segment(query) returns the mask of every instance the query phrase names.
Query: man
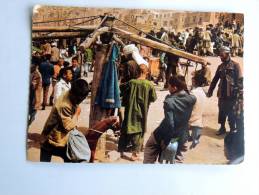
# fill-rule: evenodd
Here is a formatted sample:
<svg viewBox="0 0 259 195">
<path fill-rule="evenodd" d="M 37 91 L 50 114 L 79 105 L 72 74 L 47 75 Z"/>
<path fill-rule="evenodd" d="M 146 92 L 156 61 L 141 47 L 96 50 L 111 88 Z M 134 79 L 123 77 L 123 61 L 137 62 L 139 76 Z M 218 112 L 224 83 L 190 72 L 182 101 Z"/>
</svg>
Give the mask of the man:
<svg viewBox="0 0 259 195">
<path fill-rule="evenodd" d="M 122 76 L 121 83 L 122 85 L 128 82 L 132 79 L 137 79 L 138 75 L 138 72 L 137 72 L 139 64 L 144 64 L 148 67 L 148 63 L 143 58 L 140 54 L 138 48 L 133 44 L 128 44 L 130 45 L 126 45 L 123 49 L 123 51 L 125 58 L 125 60 L 121 63 L 123 67 L 121 69 L 121 78 Z"/>
<path fill-rule="evenodd" d="M 35 118 L 36 113 L 39 108 L 40 104 L 40 97 L 42 89 L 42 78 L 40 73 L 38 69 L 38 65 L 36 64 L 32 64 L 31 66 L 30 83 L 29 100 L 29 118 L 28 125 L 30 125 Z"/>
<path fill-rule="evenodd" d="M 210 29 L 211 28 L 207 27 L 203 34 L 203 55 L 213 55 L 211 52 L 210 48 L 211 46 L 211 34 Z"/>
<path fill-rule="evenodd" d="M 41 134 L 43 138 L 40 154 L 40 162 L 50 162 L 52 155 L 60 156 L 66 162 L 71 162 L 66 155 L 66 148 L 69 132 L 75 128 L 77 123 L 78 117 L 80 114 L 81 109 L 78 106 L 87 96 L 89 92 L 88 84 L 84 79 L 79 79 L 72 83 L 71 89 L 63 94 L 55 103 L 47 120 Z"/>
<path fill-rule="evenodd" d="M 81 71 L 79 66 L 78 59 L 77 57 L 73 57 L 72 59 L 72 63 L 73 75 L 73 81 L 74 81 L 80 78 L 81 76 Z"/>
<path fill-rule="evenodd" d="M 51 44 L 47 41 L 45 39 L 45 42 L 42 46 L 41 44 L 41 49 L 43 53 L 41 54 L 45 55 L 50 54 L 51 56 Z"/>
<path fill-rule="evenodd" d="M 237 32 L 237 30 L 235 30 L 233 35 L 232 36 L 231 44 L 232 46 L 232 55 L 234 58 L 237 54 L 238 56 L 239 49 L 241 44 L 240 43 L 240 37 Z"/>
<path fill-rule="evenodd" d="M 213 91 L 217 84 L 220 79 L 217 96 L 218 94 L 218 103 L 219 109 L 218 122 L 221 126 L 217 133 L 217 135 L 221 135 L 226 133 L 225 123 L 227 116 L 231 132 L 235 130 L 236 128 L 236 122 L 234 113 L 234 109 L 233 109 L 236 102 L 236 96 L 238 88 L 238 82 L 242 77 L 241 69 L 240 68 L 239 64 L 231 60 L 230 55 L 230 49 L 227 47 L 223 46 L 220 50 L 220 56 L 222 63 L 218 67 L 214 77 L 210 85 L 207 96 L 210 97 L 213 95 Z"/>
<path fill-rule="evenodd" d="M 90 69 L 91 66 L 92 68 L 93 57 L 94 57 L 93 53 L 93 49 L 91 46 L 90 48 L 86 48 L 85 51 L 84 55 L 85 59 L 84 67 L 84 71 L 83 75 L 87 77 L 88 76 L 88 72 Z"/>
<path fill-rule="evenodd" d="M 54 74 L 52 78 L 52 92 L 50 98 L 50 103 L 51 107 L 53 105 L 54 93 L 55 86 L 58 80 L 59 73 L 61 69 L 62 68 L 64 63 L 64 59 L 63 58 L 59 58 L 58 62 L 55 66 L 54 64 Z"/>
<path fill-rule="evenodd" d="M 182 39 L 182 43 L 184 47 L 185 49 L 186 47 L 186 43 L 189 36 L 189 29 L 186 29 L 181 35 Z"/>
<path fill-rule="evenodd" d="M 56 64 L 58 61 L 60 56 L 60 52 L 58 48 L 57 47 L 57 43 L 53 42 L 51 45 L 51 60 L 50 58 L 51 63 Z"/>
<path fill-rule="evenodd" d="M 52 65 L 50 62 L 51 55 L 50 54 L 46 54 L 48 55 L 45 55 L 45 61 L 39 65 L 39 70 L 42 76 L 42 81 L 43 93 L 43 97 L 42 110 L 45 110 L 45 106 L 47 105 L 48 95 L 48 93 L 51 81 L 51 78 L 54 73 L 53 63 Z"/>
<path fill-rule="evenodd" d="M 164 87 L 164 89 L 167 89 L 169 84 L 168 83 L 171 76 L 173 76 L 177 75 L 177 69 L 179 61 L 179 57 L 175 55 L 171 54 L 167 53 L 169 54 L 166 54 L 167 60 L 167 66 L 165 74 L 166 81 Z"/>
</svg>

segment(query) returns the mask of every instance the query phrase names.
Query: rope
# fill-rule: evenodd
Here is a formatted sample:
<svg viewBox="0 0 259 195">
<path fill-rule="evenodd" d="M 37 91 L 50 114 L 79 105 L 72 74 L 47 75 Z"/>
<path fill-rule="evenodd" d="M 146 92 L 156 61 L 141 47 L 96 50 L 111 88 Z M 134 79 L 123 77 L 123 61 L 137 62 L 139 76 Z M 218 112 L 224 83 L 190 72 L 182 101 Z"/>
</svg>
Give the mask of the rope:
<svg viewBox="0 0 259 195">
<path fill-rule="evenodd" d="M 94 129 L 89 129 L 89 131 L 93 131 L 98 133 L 101 134 L 105 133 Z"/>
</svg>

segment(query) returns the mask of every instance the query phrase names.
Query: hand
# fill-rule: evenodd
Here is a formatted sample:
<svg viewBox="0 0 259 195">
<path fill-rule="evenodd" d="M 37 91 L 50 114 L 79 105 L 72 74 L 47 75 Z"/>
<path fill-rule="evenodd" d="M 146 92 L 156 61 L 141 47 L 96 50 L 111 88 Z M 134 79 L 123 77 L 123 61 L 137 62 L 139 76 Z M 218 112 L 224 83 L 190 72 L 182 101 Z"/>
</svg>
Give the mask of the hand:
<svg viewBox="0 0 259 195">
<path fill-rule="evenodd" d="M 160 144 L 161 149 L 164 150 L 165 150 L 167 146 L 165 144 L 163 139 Z"/>
</svg>

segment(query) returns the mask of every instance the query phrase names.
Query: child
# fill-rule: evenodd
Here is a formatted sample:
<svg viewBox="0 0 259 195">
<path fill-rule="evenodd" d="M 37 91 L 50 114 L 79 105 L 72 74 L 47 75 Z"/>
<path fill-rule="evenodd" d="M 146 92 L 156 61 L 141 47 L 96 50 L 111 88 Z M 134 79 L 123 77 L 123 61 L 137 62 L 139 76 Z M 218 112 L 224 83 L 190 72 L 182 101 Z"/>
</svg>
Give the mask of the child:
<svg viewBox="0 0 259 195">
<path fill-rule="evenodd" d="M 146 65 L 142 64 L 138 68 L 139 76 L 137 79 L 133 79 L 129 81 L 126 91 L 123 92 L 124 95 L 122 104 L 125 106 L 125 117 L 122 124 L 121 134 L 118 145 L 118 151 L 121 152 L 121 157 L 125 157 L 123 152 L 127 151 L 127 146 L 132 145 L 131 149 L 132 155 L 130 160 L 134 161 L 139 159 L 138 154 L 141 148 L 143 141 L 144 134 L 146 130 L 147 124 L 147 116 L 150 103 L 155 101 L 157 97 L 155 90 L 152 83 L 145 79 L 148 73 L 148 69 Z"/>
<path fill-rule="evenodd" d="M 72 58 L 72 66 L 73 74 L 73 78 L 72 80 L 74 81 L 80 78 L 81 78 L 81 70 L 80 65 L 78 61 L 78 56 L 77 58 L 76 56 Z"/>
<path fill-rule="evenodd" d="M 66 155 L 66 148 L 69 132 L 75 128 L 77 123 L 77 120 L 81 110 L 78 105 L 86 98 L 89 92 L 88 84 L 84 79 L 79 79 L 73 82 L 70 90 L 66 92 L 56 101 L 46 122 L 43 130 L 41 134 L 43 138 L 40 153 L 40 161 L 45 162 L 50 162 L 52 155 L 60 156 L 66 162 L 71 162 Z"/>
<path fill-rule="evenodd" d="M 200 139 L 201 132 L 203 125 L 202 117 L 204 109 L 204 103 L 206 99 L 206 95 L 202 87 L 204 84 L 204 79 L 200 78 L 203 77 L 199 74 L 195 73 L 193 78 L 192 79 L 192 85 L 193 89 L 191 90 L 191 94 L 193 94 L 196 98 L 196 102 L 193 108 L 192 114 L 190 119 L 189 122 L 190 128 L 192 132 L 191 136 L 192 140 L 192 143 L 190 147 L 191 149 L 195 147 L 199 142 L 199 137 Z"/>
<path fill-rule="evenodd" d="M 61 95 L 65 92 L 69 90 L 71 87 L 70 81 L 71 83 L 73 76 L 73 75 L 72 71 L 70 67 L 66 67 L 66 68 L 61 69 L 60 76 L 61 76 L 59 81 L 57 83 L 54 89 L 54 101 L 55 103 L 59 96 Z"/>
<path fill-rule="evenodd" d="M 188 131 L 188 122 L 190 118 L 193 106 L 196 100 L 195 96 L 188 94 L 187 88 L 184 76 L 177 75 L 170 78 L 168 82 L 168 87 L 170 94 L 166 96 L 164 103 L 164 119 L 151 135 L 148 140 L 145 146 L 144 153 L 144 159 L 143 163 L 155 163 L 160 153 L 168 146 L 172 139 L 178 139 L 178 146 L 177 152 L 179 156 L 182 147 L 186 140 L 186 135 Z"/>
</svg>

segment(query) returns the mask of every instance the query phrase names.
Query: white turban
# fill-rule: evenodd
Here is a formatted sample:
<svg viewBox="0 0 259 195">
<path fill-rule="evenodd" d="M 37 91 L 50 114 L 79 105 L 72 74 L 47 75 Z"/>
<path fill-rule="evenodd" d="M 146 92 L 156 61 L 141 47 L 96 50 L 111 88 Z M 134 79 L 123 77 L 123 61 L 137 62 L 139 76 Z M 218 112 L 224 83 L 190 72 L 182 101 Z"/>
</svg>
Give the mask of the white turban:
<svg viewBox="0 0 259 195">
<path fill-rule="evenodd" d="M 143 64 L 147 66 L 148 66 L 148 62 L 145 60 L 143 58 L 140 54 L 138 48 L 133 44 L 129 44 L 131 45 L 127 45 L 123 48 L 123 52 L 125 56 L 126 55 L 132 54 L 132 58 L 135 60 L 138 65 Z"/>
<path fill-rule="evenodd" d="M 123 53 L 126 55 L 131 54 L 134 52 L 132 51 L 139 52 L 138 48 L 133 44 L 129 44 L 131 45 L 126 45 L 123 49 Z"/>
</svg>

